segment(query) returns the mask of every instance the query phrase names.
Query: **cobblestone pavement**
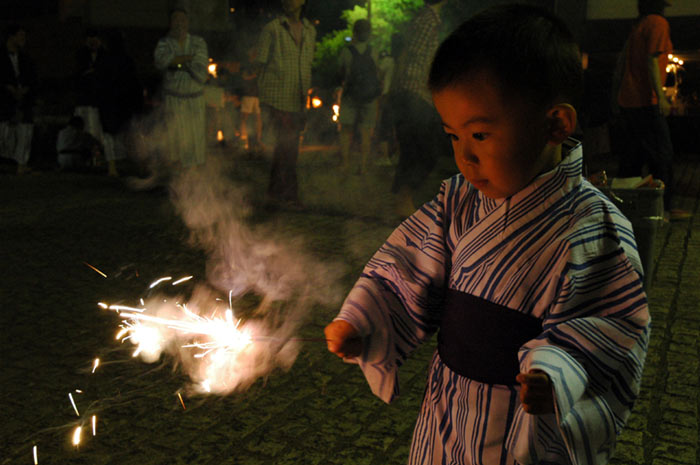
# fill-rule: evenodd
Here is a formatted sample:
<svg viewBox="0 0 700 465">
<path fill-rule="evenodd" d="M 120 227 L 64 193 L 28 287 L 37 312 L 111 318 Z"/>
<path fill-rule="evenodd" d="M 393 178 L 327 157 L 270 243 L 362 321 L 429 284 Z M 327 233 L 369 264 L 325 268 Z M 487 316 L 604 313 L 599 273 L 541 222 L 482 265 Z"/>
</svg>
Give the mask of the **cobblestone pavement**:
<svg viewBox="0 0 700 465">
<path fill-rule="evenodd" d="M 114 340 L 117 317 L 96 307 L 97 301 L 134 301 L 153 279 L 167 273 L 205 275 L 206 256 L 187 242 L 188 234 L 163 191 L 133 192 L 120 181 L 96 175 L 43 172 L 26 176 L 0 175 L 0 271 L 0 310 L 2 365 L 0 400 L 5 410 L 0 439 L 0 464 L 33 464 L 32 447 L 37 446 L 39 464 L 405 464 L 433 343 L 422 347 L 401 370 L 402 397 L 390 406 L 372 396 L 359 369 L 328 354 L 323 343 L 307 342 L 290 371 L 277 370 L 244 392 L 225 396 L 184 396 L 185 410 L 176 394 L 187 379 L 169 360 L 150 365 L 131 358 L 131 348 Z M 698 334 L 700 330 L 700 215 L 691 220 L 664 225 L 655 242 L 656 266 L 649 294 L 654 324 L 641 395 L 622 437 L 613 463 L 620 465 L 698 464 L 700 385 Z M 399 222 L 390 216 L 389 167 L 378 167 L 367 177 L 336 175 L 334 158 L 327 152 L 303 153 L 300 168 L 301 190 L 307 208 L 302 212 L 284 211 L 256 216 L 256 221 L 269 222 L 291 235 L 304 237 L 309 254 L 319 259 L 345 263 L 343 286 L 347 292 L 369 257 Z M 700 158 L 685 157 L 678 169 L 678 202 L 697 215 L 700 196 Z M 259 159 L 235 158 L 231 181 L 248 185 L 254 197 L 264 190 L 267 164 Z M 303 337 L 322 337 L 321 328 L 335 315 L 337 308 L 313 307 L 299 335 Z M 437 182 L 452 170 L 448 159 L 427 183 L 426 199 L 437 190 Z M 86 427 L 80 447 L 71 446 L 71 434 L 78 424 Z M 91 436 L 90 417 L 97 414 L 97 436 Z M 71 392 L 81 415 L 77 418 L 67 394 Z M 103 364 L 91 375 L 93 358 L 100 357 Z M 84 264 L 92 264 L 107 274 L 105 279 Z"/>
</svg>

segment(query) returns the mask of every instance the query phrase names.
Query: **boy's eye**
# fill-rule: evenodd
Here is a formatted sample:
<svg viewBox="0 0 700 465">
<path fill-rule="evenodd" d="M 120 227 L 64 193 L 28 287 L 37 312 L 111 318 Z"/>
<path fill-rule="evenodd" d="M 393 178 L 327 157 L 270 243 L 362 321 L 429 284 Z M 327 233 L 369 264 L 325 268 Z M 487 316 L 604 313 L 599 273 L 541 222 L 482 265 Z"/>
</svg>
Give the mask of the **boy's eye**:
<svg viewBox="0 0 700 465">
<path fill-rule="evenodd" d="M 451 133 L 446 133 L 446 135 L 449 139 L 453 141 L 457 141 L 458 139 L 458 138 L 455 134 Z"/>
<path fill-rule="evenodd" d="M 472 137 L 476 140 L 481 141 L 485 140 L 487 136 L 487 133 L 479 132 L 475 133 L 473 133 Z"/>
</svg>

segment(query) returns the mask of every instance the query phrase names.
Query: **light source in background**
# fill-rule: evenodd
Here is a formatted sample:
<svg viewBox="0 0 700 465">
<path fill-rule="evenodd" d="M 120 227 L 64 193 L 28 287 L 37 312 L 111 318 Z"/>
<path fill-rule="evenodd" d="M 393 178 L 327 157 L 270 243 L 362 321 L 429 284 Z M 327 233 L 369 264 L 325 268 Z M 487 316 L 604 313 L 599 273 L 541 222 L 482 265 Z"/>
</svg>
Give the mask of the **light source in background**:
<svg viewBox="0 0 700 465">
<path fill-rule="evenodd" d="M 340 105 L 338 104 L 334 104 L 332 107 L 333 111 L 332 120 L 333 122 L 337 122 L 339 117 L 339 113 Z"/>
<path fill-rule="evenodd" d="M 216 79 L 217 77 L 217 65 L 210 57 L 210 62 L 207 69 L 208 69 L 208 73 L 214 78 Z"/>
<path fill-rule="evenodd" d="M 321 99 L 319 97 L 315 96 L 311 98 L 311 105 L 313 108 L 317 108 L 321 107 L 323 103 Z"/>
<path fill-rule="evenodd" d="M 217 142 L 223 142 L 224 139 L 223 132 L 222 130 L 218 130 L 216 136 Z"/>
</svg>

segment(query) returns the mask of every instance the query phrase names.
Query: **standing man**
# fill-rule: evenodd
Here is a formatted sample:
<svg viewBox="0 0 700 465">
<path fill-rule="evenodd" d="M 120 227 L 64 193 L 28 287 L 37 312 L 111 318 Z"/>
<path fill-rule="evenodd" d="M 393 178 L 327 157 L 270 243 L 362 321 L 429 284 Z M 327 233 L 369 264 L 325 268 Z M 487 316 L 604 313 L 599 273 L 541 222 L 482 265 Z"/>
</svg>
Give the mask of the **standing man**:
<svg viewBox="0 0 700 465">
<path fill-rule="evenodd" d="M 392 190 L 396 195 L 396 213 L 403 218 L 414 213 L 416 209 L 413 200 L 413 194 L 433 168 L 439 156 L 452 153 L 449 142 L 443 132 L 440 118 L 432 103 L 432 98 L 427 86 L 429 71 L 433 57 L 439 45 L 439 34 L 441 22 L 440 11 L 448 0 L 425 0 L 425 5 L 411 22 L 405 35 L 405 43 L 397 61 L 390 99 L 400 154 Z"/>
<path fill-rule="evenodd" d="M 185 167 L 189 167 L 204 164 L 206 159 L 205 152 L 206 145 L 205 124 L 205 102 L 203 96 L 203 89 L 207 76 L 208 54 L 206 43 L 201 37 L 188 34 L 189 24 L 187 10 L 175 9 L 171 12 L 169 34 L 158 41 L 154 55 L 156 68 L 164 72 L 163 90 L 166 121 L 166 130 L 170 160 Z"/>
<path fill-rule="evenodd" d="M 298 196 L 296 165 L 299 152 L 299 139 L 305 123 L 304 112 L 307 92 L 311 84 L 311 68 L 315 47 L 316 31 L 312 24 L 302 16 L 305 0 L 282 0 L 283 15 L 269 22 L 262 30 L 255 60 L 260 71 L 259 78 L 259 102 L 267 108 L 276 138 L 268 191 L 268 201 L 295 208 L 301 207 Z"/>
<path fill-rule="evenodd" d="M 36 85 L 36 74 L 33 64 L 23 50 L 26 42 L 26 31 L 20 25 L 12 25 L 7 30 L 5 46 L 0 59 L 0 156 L 14 159 L 18 162 L 17 173 L 23 174 L 29 171 L 27 164 L 29 159 L 33 132 L 33 108 Z"/>
<path fill-rule="evenodd" d="M 670 37 L 670 28 L 668 22 L 663 16 L 664 8 L 671 5 L 671 0 L 638 0 L 639 17 L 627 41 L 624 51 L 624 64 L 617 99 L 620 109 L 621 125 L 625 135 L 625 141 L 621 155 L 618 176 L 623 177 L 632 177 L 641 176 L 643 165 L 647 164 L 651 174 L 665 183 L 664 201 L 665 215 L 673 220 L 688 218 L 689 214 L 681 210 L 670 209 L 673 190 L 673 149 L 666 117 L 670 114 L 671 104 L 664 93 L 663 88 L 666 78 L 666 68 L 668 61 L 668 55 L 673 49 Z"/>
</svg>

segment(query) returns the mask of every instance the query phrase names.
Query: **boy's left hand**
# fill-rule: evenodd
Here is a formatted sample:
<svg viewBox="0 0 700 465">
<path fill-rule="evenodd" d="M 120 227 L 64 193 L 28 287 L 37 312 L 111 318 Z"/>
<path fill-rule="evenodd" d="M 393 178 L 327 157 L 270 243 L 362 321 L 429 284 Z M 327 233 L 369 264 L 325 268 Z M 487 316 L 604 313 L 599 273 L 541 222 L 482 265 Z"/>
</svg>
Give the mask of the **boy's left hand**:
<svg viewBox="0 0 700 465">
<path fill-rule="evenodd" d="M 554 400 L 552 392 L 552 384 L 548 375 L 544 372 L 540 370 L 532 370 L 527 373 L 520 373 L 516 376 L 516 380 L 521 384 L 520 399 L 524 410 L 530 414 L 545 414 L 554 413 Z"/>
</svg>

